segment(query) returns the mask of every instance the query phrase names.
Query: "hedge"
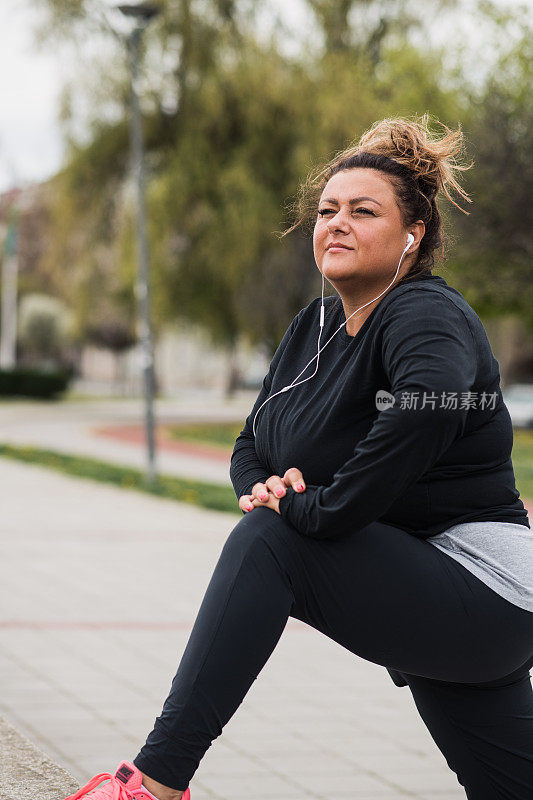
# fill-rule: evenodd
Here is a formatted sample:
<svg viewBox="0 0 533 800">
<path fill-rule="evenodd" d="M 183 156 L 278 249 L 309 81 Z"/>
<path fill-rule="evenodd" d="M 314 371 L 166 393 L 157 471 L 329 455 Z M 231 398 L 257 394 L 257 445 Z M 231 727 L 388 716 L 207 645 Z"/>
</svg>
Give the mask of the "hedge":
<svg viewBox="0 0 533 800">
<path fill-rule="evenodd" d="M 47 399 L 63 393 L 68 387 L 70 379 L 70 373 L 65 369 L 46 370 L 30 367 L 15 367 L 11 369 L 0 369 L 0 396 L 23 396 Z"/>
</svg>

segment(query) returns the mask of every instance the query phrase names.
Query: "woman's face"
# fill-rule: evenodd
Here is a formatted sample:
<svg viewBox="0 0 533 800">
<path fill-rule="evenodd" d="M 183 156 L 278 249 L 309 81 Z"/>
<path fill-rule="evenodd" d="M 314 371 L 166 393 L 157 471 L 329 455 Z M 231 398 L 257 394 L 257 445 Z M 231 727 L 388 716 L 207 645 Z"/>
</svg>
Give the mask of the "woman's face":
<svg viewBox="0 0 533 800">
<path fill-rule="evenodd" d="M 422 233 L 416 224 L 405 228 L 393 186 L 387 177 L 377 170 L 364 168 L 353 168 L 335 174 L 327 183 L 320 197 L 313 238 L 314 254 L 317 265 L 322 274 L 337 288 L 349 292 L 351 286 L 355 289 L 360 289 L 362 284 L 369 283 L 382 284 L 384 279 L 392 280 L 407 240 L 407 235 L 412 232 L 416 240 L 410 249 L 415 251 Z M 406 253 L 398 275 L 398 280 L 408 271 L 414 259 Z M 340 243 L 341 248 L 330 247 L 333 242 Z"/>
</svg>

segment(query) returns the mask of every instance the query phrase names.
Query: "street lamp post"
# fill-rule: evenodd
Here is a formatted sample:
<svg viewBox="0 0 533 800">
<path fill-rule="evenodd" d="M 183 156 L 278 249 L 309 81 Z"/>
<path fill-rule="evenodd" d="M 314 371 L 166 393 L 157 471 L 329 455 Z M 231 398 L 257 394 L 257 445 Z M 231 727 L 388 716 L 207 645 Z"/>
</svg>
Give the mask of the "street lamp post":
<svg viewBox="0 0 533 800">
<path fill-rule="evenodd" d="M 136 4 L 122 4 L 116 7 L 133 22 L 133 28 L 127 38 L 131 88 L 131 107 L 130 128 L 131 150 L 131 167 L 137 190 L 137 241 L 138 271 L 136 289 L 139 312 L 138 322 L 141 346 L 141 355 L 144 378 L 145 420 L 146 438 L 148 451 L 147 476 L 148 484 L 153 485 L 156 480 L 155 453 L 154 394 L 154 361 L 150 303 L 149 258 L 145 187 L 146 183 L 142 123 L 138 89 L 140 68 L 140 49 L 142 36 L 147 25 L 159 13 L 159 9 L 154 3 L 138 3 Z"/>
<path fill-rule="evenodd" d="M 3 246 L 4 256 L 2 265 L 1 284 L 0 349 L 0 369 L 12 369 L 16 363 L 17 308 L 18 256 L 18 209 L 15 205 L 9 209 Z"/>
</svg>

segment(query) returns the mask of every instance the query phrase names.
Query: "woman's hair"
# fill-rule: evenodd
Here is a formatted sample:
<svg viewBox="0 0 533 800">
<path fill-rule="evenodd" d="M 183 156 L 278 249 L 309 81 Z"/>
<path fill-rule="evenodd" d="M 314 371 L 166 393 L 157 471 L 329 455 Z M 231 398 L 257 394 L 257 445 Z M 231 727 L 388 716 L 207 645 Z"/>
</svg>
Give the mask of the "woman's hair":
<svg viewBox="0 0 533 800">
<path fill-rule="evenodd" d="M 437 250 L 443 253 L 443 234 L 441 217 L 436 201 L 439 190 L 463 213 L 468 213 L 456 203 L 450 193 L 454 192 L 467 202 L 472 202 L 456 178 L 456 173 L 470 168 L 472 164 L 462 164 L 460 160 L 463 149 L 463 135 L 459 126 L 454 132 L 441 123 L 442 135 L 432 133 L 429 128 L 430 120 L 428 113 L 410 120 L 405 118 L 385 119 L 376 123 L 354 144 L 336 154 L 330 162 L 314 169 L 300 186 L 297 200 L 293 206 L 297 219 L 296 223 L 282 233 L 283 237 L 303 224 L 314 224 L 320 195 L 329 179 L 338 172 L 355 168 L 371 168 L 386 174 L 393 185 L 404 224 L 407 226 L 420 219 L 425 223 L 425 233 L 419 247 L 417 260 L 408 273 L 410 277 L 433 267 Z"/>
</svg>

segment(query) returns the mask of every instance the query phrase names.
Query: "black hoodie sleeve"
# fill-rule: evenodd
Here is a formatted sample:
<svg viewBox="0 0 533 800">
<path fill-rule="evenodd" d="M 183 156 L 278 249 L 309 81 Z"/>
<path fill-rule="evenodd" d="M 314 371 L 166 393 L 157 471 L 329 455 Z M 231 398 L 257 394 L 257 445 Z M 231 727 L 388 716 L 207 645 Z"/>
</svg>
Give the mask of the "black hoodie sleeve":
<svg viewBox="0 0 533 800">
<path fill-rule="evenodd" d="M 382 320 L 382 362 L 396 402 L 380 412 L 367 436 L 357 444 L 353 456 L 338 469 L 330 486 L 307 486 L 305 492 L 299 494 L 289 487 L 279 503 L 280 514 L 302 534 L 318 539 L 338 537 L 357 530 L 380 518 L 407 488 L 424 475 L 463 431 L 468 407 L 441 408 L 442 393 L 456 392 L 458 397 L 471 390 L 476 378 L 477 361 L 475 341 L 467 319 L 450 298 L 424 291 L 402 294 L 387 307 Z M 405 400 L 418 395 L 417 408 L 409 408 Z"/>
<path fill-rule="evenodd" d="M 305 309 L 302 309 L 294 318 L 285 333 L 273 357 L 257 398 L 251 411 L 245 422 L 244 428 L 237 437 L 231 457 L 230 470 L 230 476 L 237 498 L 250 493 L 254 485 L 259 482 L 265 482 L 270 476 L 267 467 L 261 463 L 256 453 L 253 429 L 253 419 L 258 409 L 269 395 L 274 375 L 280 360 L 289 340 L 292 336 Z"/>
</svg>

